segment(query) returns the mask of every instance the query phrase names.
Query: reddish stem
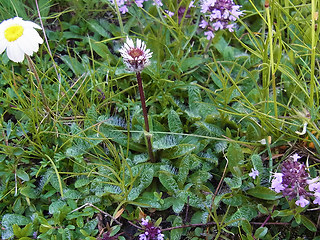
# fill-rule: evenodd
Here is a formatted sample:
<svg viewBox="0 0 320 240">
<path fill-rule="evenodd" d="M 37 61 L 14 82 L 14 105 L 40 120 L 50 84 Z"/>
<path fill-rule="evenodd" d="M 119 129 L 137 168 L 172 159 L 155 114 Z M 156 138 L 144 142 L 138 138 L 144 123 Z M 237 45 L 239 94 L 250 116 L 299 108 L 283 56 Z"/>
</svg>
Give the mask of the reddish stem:
<svg viewBox="0 0 320 240">
<path fill-rule="evenodd" d="M 140 72 L 136 72 L 136 74 L 138 85 L 140 96 L 143 113 L 145 125 L 145 130 L 148 134 L 146 135 L 148 151 L 151 162 L 155 162 L 154 156 L 153 153 L 151 139 L 151 135 L 148 133 L 150 132 L 148 118 L 147 110 L 145 100 L 144 92 L 143 87 L 142 80 Z"/>
</svg>

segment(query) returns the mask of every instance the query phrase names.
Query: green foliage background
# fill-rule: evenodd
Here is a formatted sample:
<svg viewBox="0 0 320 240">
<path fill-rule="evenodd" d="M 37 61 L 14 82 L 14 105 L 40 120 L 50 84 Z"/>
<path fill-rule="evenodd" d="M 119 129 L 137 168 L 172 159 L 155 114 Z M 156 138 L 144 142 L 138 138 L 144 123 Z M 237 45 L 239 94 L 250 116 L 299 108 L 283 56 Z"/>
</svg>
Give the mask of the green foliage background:
<svg viewBox="0 0 320 240">
<path fill-rule="evenodd" d="M 238 27 L 234 33 L 219 31 L 211 43 L 198 28 L 200 20 L 199 9 L 191 9 L 191 18 L 163 18 L 163 10 L 147 2 L 144 9 L 131 7 L 128 14 L 122 16 L 116 7 L 106 0 L 83 1 L 53 0 L 40 0 L 38 4 L 48 42 L 33 56 L 50 111 L 48 112 L 32 72 L 26 63 L 19 64 L 10 62 L 5 53 L 0 56 L 1 79 L 0 84 L 0 206 L 2 239 L 96 239 L 108 231 L 115 235 L 123 232 L 122 239 L 138 239 L 139 232 L 127 222 L 136 223 L 143 213 L 155 220 L 162 218 L 162 228 L 192 224 L 205 224 L 201 226 L 164 231 L 166 239 L 296 239 L 317 239 L 319 222 L 313 211 L 319 214 L 319 209 L 302 209 L 270 189 L 270 172 L 276 172 L 281 162 L 293 152 L 297 151 L 308 161 L 310 175 L 315 178 L 319 173 L 320 144 L 317 138 L 319 131 L 319 19 L 315 17 L 320 5 L 316 0 L 270 1 L 270 8 L 265 8 L 263 0 L 238 1 L 245 13 L 238 22 Z M 144 123 L 135 75 L 126 71 L 119 52 L 127 35 L 144 40 L 153 53 L 152 64 L 142 72 L 156 163 L 149 163 L 143 128 Z M 35 2 L 13 0 L 0 2 L 0 15 L 3 20 L 17 16 L 40 23 Z M 189 5 L 190 1 L 177 2 L 169 0 L 164 4 L 170 10 Z M 259 170 L 260 176 L 254 180 L 248 175 L 252 168 Z M 267 217 L 284 225 L 262 225 Z M 306 122 L 309 134 L 300 136 L 295 132 L 300 131 Z M 301 141 L 314 144 L 315 148 L 305 148 Z M 264 146 L 260 141 L 269 137 L 273 140 Z"/>
</svg>

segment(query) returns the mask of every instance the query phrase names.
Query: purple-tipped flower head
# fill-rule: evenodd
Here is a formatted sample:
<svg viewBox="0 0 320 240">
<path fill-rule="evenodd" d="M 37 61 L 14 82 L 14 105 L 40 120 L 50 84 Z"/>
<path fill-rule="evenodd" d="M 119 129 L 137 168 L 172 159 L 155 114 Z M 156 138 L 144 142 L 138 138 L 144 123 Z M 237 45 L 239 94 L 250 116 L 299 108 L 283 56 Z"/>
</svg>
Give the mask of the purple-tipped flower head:
<svg viewBox="0 0 320 240">
<path fill-rule="evenodd" d="M 149 49 L 146 49 L 146 44 L 138 38 L 135 45 L 132 39 L 128 38 L 127 39 L 125 44 L 124 42 L 124 46 L 118 51 L 121 53 L 124 62 L 130 71 L 137 72 L 141 72 L 144 68 L 150 64 L 150 59 L 152 56 L 152 51 L 151 53 Z"/>
<path fill-rule="evenodd" d="M 304 196 L 306 197 L 310 195 L 309 194 L 306 190 L 307 185 L 308 185 L 307 181 L 309 177 L 309 175 L 306 171 L 305 165 L 302 163 L 300 163 L 294 159 L 293 160 L 289 160 L 285 161 L 282 165 L 282 172 L 283 176 L 282 179 L 282 183 L 284 187 L 284 189 L 282 192 L 284 196 L 288 196 L 289 200 L 293 199 L 297 197 Z"/>
<path fill-rule="evenodd" d="M 232 0 L 202 0 L 201 5 L 201 12 L 204 13 L 205 19 L 203 19 L 199 26 L 206 29 L 206 35 L 208 40 L 214 37 L 214 32 L 220 29 L 228 29 L 231 33 L 236 24 L 232 23 L 237 20 L 242 13 L 243 12 L 239 10 L 241 6 L 237 5 L 236 6 Z"/>
<path fill-rule="evenodd" d="M 278 193 L 282 192 L 283 196 L 288 197 L 288 200 L 297 199 L 295 202 L 297 206 L 304 207 L 309 204 L 308 198 L 313 195 L 306 189 L 313 190 L 317 188 L 317 180 L 309 180 L 309 174 L 306 170 L 306 168 L 304 164 L 297 161 L 301 157 L 297 154 L 294 154 L 287 160 L 283 163 L 281 169 L 281 173 L 275 173 L 271 185 L 271 189 Z M 318 199 L 316 199 L 314 203 L 318 203 Z M 310 186 L 307 188 L 308 184 Z"/>
<path fill-rule="evenodd" d="M 161 229 L 158 227 L 154 226 L 154 224 L 150 221 L 147 219 L 142 218 L 140 223 L 144 228 L 143 233 L 139 235 L 139 240 L 164 240 L 164 234 L 161 233 Z"/>
</svg>

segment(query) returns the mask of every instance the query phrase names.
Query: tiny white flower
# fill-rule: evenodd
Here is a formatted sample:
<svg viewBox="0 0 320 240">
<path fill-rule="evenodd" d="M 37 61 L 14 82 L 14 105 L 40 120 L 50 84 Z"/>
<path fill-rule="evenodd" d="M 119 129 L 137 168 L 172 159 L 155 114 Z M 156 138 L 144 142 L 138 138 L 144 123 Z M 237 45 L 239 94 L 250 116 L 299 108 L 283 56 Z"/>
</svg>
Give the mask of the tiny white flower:
<svg viewBox="0 0 320 240">
<path fill-rule="evenodd" d="M 142 41 L 139 39 L 137 39 L 135 47 L 133 40 L 127 37 L 126 44 L 125 42 L 123 46 L 119 51 L 120 52 L 124 62 L 130 71 L 139 72 L 143 70 L 144 68 L 150 64 L 150 57 L 151 59 L 153 53 L 148 49 L 146 49 L 146 44 Z"/>
<path fill-rule="evenodd" d="M 0 25 L 0 54 L 6 50 L 7 55 L 9 59 L 15 62 L 22 62 L 24 59 L 24 55 L 26 54 L 30 56 L 35 52 L 37 52 L 39 48 L 39 44 L 43 44 L 43 40 L 35 29 L 41 29 L 40 26 L 30 21 L 24 21 L 21 17 L 16 17 L 6 20 L 2 21 Z"/>
</svg>

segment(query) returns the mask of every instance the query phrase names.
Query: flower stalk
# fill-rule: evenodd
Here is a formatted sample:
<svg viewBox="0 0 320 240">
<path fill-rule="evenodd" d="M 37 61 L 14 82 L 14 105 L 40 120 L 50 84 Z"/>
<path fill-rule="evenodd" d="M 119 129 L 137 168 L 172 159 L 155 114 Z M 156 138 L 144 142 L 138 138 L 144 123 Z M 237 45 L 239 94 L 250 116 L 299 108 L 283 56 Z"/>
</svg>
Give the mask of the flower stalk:
<svg viewBox="0 0 320 240">
<path fill-rule="evenodd" d="M 148 151 L 151 162 L 155 162 L 154 156 L 153 154 L 151 138 L 150 130 L 149 126 L 147 110 L 146 106 L 144 93 L 142 81 L 141 74 L 140 72 L 136 72 L 137 82 L 138 82 L 138 86 L 141 102 L 143 113 L 145 125 L 145 130 L 147 134 L 145 134 L 146 136 Z"/>
<path fill-rule="evenodd" d="M 128 70 L 136 73 L 136 77 L 137 79 L 140 96 L 144 119 L 145 125 L 145 133 L 147 144 L 148 151 L 151 162 L 155 162 L 152 147 L 151 136 L 149 126 L 147 110 L 146 106 L 144 93 L 142 81 L 141 72 L 144 68 L 150 64 L 150 59 L 152 56 L 152 52 L 147 48 L 145 43 L 138 38 L 135 45 L 132 39 L 127 38 L 126 42 L 123 47 L 119 50 L 123 58 L 123 60 Z"/>
</svg>

